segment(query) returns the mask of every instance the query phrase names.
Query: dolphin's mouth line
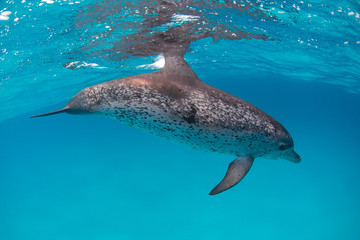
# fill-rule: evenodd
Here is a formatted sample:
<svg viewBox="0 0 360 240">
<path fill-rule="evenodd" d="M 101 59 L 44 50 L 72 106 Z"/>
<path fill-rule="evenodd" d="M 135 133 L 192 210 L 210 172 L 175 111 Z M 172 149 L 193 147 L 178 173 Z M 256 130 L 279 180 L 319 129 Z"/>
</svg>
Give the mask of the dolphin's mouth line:
<svg viewBox="0 0 360 240">
<path fill-rule="evenodd" d="M 296 163 L 300 163 L 302 159 L 299 154 L 298 154 L 293 150 L 295 149 L 291 149 L 291 150 L 286 151 L 282 157 L 283 158 L 292 162 Z"/>
</svg>

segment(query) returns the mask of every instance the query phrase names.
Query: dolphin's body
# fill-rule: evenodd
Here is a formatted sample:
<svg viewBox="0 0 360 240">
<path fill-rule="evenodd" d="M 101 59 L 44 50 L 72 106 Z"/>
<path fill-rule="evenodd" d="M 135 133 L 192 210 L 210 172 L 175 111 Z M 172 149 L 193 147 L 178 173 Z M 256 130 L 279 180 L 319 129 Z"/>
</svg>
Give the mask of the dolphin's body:
<svg viewBox="0 0 360 240">
<path fill-rule="evenodd" d="M 72 114 L 92 114 L 108 116 L 135 127 L 143 129 L 153 134 L 203 150 L 233 155 L 237 157 L 229 166 L 225 177 L 209 194 L 213 195 L 219 193 L 237 184 L 246 175 L 256 157 L 268 158 L 282 158 L 297 163 L 302 159 L 295 153 L 293 141 L 290 135 L 282 125 L 261 110 L 239 98 L 203 83 L 197 76 L 186 62 L 181 54 L 165 54 L 165 67 L 156 72 L 118 79 L 89 87 L 79 92 L 63 109 L 50 113 L 38 115 L 33 117 L 44 116 L 64 112 Z"/>
</svg>

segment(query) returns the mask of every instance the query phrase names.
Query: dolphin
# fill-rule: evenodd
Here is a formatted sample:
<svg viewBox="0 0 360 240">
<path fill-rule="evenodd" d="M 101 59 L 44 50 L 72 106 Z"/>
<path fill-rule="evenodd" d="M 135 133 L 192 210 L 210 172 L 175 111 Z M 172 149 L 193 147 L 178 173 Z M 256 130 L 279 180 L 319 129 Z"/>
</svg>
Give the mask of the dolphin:
<svg viewBox="0 0 360 240">
<path fill-rule="evenodd" d="M 60 113 L 101 115 L 113 118 L 131 126 L 142 129 L 150 133 L 173 141 L 191 146 L 195 149 L 232 155 L 237 158 L 229 164 L 225 177 L 213 188 L 209 194 L 214 195 L 222 192 L 234 186 L 243 179 L 251 167 L 255 158 L 285 159 L 298 164 L 302 160 L 294 150 L 294 145 L 292 137 L 282 125 L 266 113 L 249 103 L 237 97 L 209 85 L 201 81 L 185 60 L 183 54 L 175 53 L 165 53 L 165 66 L 160 70 L 155 72 L 122 78 L 106 82 L 86 88 L 81 91 L 72 98 L 64 108 L 53 112 L 37 115 L 32 117 L 41 117 Z"/>
</svg>

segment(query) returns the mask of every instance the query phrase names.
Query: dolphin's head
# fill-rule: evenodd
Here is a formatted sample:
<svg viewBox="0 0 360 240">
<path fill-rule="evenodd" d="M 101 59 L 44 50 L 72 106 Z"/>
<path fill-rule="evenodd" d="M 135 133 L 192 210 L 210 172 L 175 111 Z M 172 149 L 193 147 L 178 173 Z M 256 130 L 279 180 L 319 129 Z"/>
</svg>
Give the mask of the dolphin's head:
<svg viewBox="0 0 360 240">
<path fill-rule="evenodd" d="M 295 163 L 299 163 L 301 161 L 301 157 L 294 151 L 294 145 L 293 141 L 290 136 L 290 140 L 288 140 L 285 142 L 283 142 L 281 141 L 278 146 L 278 151 L 275 152 L 275 157 L 285 159 Z"/>
<path fill-rule="evenodd" d="M 273 158 L 279 158 L 288 160 L 292 162 L 298 163 L 301 161 L 301 157 L 294 151 L 294 143 L 292 138 L 288 131 L 282 126 L 278 123 L 278 125 L 274 134 L 273 139 L 273 150 L 271 154 L 272 159 Z"/>
</svg>

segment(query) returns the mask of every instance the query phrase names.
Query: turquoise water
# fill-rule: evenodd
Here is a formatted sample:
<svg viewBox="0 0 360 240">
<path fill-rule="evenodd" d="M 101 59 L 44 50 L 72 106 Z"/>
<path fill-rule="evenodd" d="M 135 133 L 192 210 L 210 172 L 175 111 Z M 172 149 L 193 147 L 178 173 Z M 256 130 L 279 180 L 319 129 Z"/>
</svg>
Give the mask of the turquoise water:
<svg viewBox="0 0 360 240">
<path fill-rule="evenodd" d="M 157 53 L 145 52 L 147 42 L 135 42 L 143 58 L 127 51 L 133 44 L 122 40 L 142 28 L 138 25 L 159 3 L 148 1 L 50 1 L 7 1 L 0 3 L 0 161 L 0 239 L 12 240 L 33 239 L 245 239 L 360 239 L 359 139 L 360 106 L 359 49 L 360 45 L 359 4 L 355 1 L 333 1 L 323 4 L 319 1 L 288 1 L 284 2 L 258 1 L 256 6 L 245 10 L 234 4 L 187 2 L 195 11 L 181 5 L 175 10 L 179 14 L 195 16 L 200 10 L 205 26 L 211 28 L 214 34 L 192 42 L 185 58 L 193 69 L 204 82 L 242 98 L 270 114 L 287 128 L 295 141 L 295 149 L 303 157 L 300 164 L 279 160 L 257 159 L 247 176 L 234 188 L 215 196 L 209 196 L 208 192 L 220 181 L 233 158 L 225 155 L 195 151 L 121 124 L 112 119 L 62 114 L 30 120 L 29 116 L 62 108 L 80 89 L 116 78 L 154 71 L 162 65 Z M 269 41 L 252 37 L 231 40 L 224 30 L 239 34 L 239 29 L 250 34 L 266 34 Z M 213 36 L 222 33 L 225 39 L 215 41 Z M 178 20 L 170 20 L 180 25 L 189 20 Z M 107 25 L 115 31 L 105 34 Z"/>
</svg>

